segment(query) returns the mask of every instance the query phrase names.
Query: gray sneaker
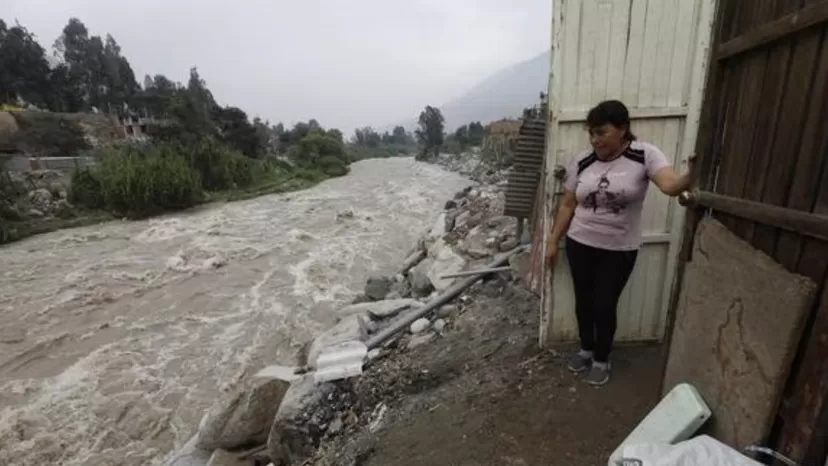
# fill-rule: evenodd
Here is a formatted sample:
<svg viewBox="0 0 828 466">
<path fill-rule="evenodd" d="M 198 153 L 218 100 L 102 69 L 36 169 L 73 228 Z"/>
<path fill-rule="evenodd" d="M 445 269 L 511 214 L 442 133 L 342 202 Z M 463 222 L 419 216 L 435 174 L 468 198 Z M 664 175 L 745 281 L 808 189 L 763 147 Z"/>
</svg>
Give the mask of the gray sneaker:
<svg viewBox="0 0 828 466">
<path fill-rule="evenodd" d="M 567 366 L 570 371 L 574 373 L 580 373 L 585 371 L 589 369 L 592 362 L 591 357 L 586 357 L 582 355 L 578 352 L 572 355 L 568 362 Z"/>
<path fill-rule="evenodd" d="M 610 371 L 611 369 L 609 365 L 597 365 L 593 364 L 589 373 L 585 379 L 587 383 L 593 386 L 602 386 L 608 383 L 610 379 Z"/>
</svg>

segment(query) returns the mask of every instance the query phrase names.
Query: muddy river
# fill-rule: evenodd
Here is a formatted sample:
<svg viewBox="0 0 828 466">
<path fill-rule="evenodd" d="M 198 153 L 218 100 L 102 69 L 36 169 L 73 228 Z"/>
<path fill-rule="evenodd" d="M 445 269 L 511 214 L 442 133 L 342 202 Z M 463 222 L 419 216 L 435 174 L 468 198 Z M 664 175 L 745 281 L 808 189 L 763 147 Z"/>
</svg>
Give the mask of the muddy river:
<svg viewBox="0 0 828 466">
<path fill-rule="evenodd" d="M 0 465 L 156 465 L 192 435 L 205 409 L 218 393 L 269 363 L 291 364 L 299 347 L 333 322 L 333 310 L 359 293 L 368 275 L 392 274 L 421 233 L 432 224 L 446 199 L 469 182 L 458 175 L 408 159 L 367 160 L 354 165 L 349 176 L 325 182 L 309 190 L 208 207 L 140 222 L 120 222 L 56 232 L 0 248 Z"/>
</svg>

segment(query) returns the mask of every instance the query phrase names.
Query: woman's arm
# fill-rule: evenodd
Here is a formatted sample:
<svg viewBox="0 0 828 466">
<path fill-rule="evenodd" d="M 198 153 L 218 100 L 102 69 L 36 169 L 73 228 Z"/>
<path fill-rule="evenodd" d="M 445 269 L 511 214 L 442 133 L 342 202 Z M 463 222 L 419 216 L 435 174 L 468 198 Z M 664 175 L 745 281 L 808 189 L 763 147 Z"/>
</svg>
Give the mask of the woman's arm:
<svg viewBox="0 0 828 466">
<path fill-rule="evenodd" d="M 679 176 L 671 167 L 665 167 L 658 171 L 652 178 L 652 180 L 663 193 L 670 196 L 677 196 L 690 187 L 691 177 L 689 172 Z"/>
<path fill-rule="evenodd" d="M 574 191 L 566 190 L 559 204 L 554 220 L 553 227 L 549 234 L 547 244 L 558 245 L 561 239 L 566 232 L 573 217 L 577 204 L 576 196 Z"/>
</svg>

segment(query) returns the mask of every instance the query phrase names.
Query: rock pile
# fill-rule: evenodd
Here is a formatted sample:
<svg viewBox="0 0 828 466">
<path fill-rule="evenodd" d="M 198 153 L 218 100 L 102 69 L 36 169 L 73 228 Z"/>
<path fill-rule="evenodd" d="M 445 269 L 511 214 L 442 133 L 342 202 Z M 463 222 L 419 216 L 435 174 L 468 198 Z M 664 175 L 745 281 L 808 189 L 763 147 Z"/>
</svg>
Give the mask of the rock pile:
<svg viewBox="0 0 828 466">
<path fill-rule="evenodd" d="M 509 169 L 495 166 L 484 160 L 482 156 L 482 152 L 480 148 L 472 148 L 471 150 L 460 154 L 447 154 L 443 153 L 439 155 L 435 162 L 451 171 L 457 172 L 474 180 L 480 183 L 489 184 L 499 184 L 504 183 L 508 175 Z"/>
<path fill-rule="evenodd" d="M 0 213 L 5 219 L 17 221 L 30 219 L 71 218 L 75 216 L 75 210 L 68 200 L 69 176 L 49 169 L 31 172 L 0 174 L 6 178 L 0 182 L 4 195 L 0 195 Z"/>
</svg>

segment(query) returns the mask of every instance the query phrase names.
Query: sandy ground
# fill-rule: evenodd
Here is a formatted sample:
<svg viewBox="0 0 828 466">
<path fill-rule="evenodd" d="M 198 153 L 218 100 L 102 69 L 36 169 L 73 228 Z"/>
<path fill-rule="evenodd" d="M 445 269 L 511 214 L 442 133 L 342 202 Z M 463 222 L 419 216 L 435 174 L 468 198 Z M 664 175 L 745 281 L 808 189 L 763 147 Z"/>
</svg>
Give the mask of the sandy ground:
<svg viewBox="0 0 828 466">
<path fill-rule="evenodd" d="M 572 348 L 559 348 L 555 351 L 539 351 L 537 344 L 537 300 L 520 286 L 510 285 L 502 276 L 472 288 L 441 338 L 409 350 L 404 339 L 354 384 L 359 397 L 361 408 L 375 414 L 360 418 L 377 420 L 378 406 L 387 405 L 387 414 L 372 427 L 368 421 L 324 442 L 313 464 L 326 465 L 401 466 L 416 465 L 520 465 L 571 466 L 606 465 L 608 456 L 656 403 L 661 375 L 662 348 L 655 347 L 621 348 L 614 354 L 614 378 L 609 386 L 597 389 L 587 386 L 580 377 L 567 372 L 564 355 Z"/>
</svg>

